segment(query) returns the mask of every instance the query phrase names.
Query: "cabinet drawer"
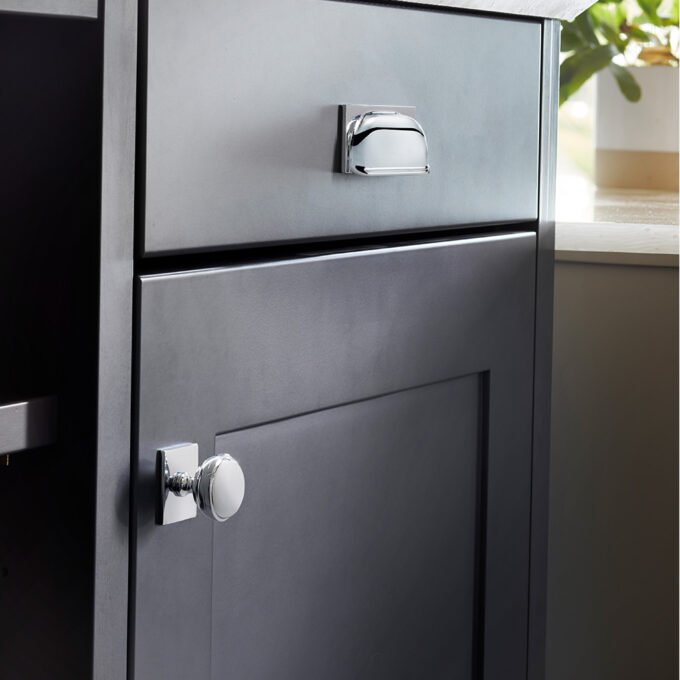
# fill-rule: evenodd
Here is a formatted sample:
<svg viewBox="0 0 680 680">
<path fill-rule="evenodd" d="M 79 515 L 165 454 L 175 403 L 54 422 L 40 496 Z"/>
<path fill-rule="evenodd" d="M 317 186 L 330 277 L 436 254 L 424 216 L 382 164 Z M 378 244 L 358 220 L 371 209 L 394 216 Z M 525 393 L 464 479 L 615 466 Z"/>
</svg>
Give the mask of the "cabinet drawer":
<svg viewBox="0 0 680 680">
<path fill-rule="evenodd" d="M 315 257 L 307 259 L 142 277 L 140 283 L 138 430 L 134 669 L 137 680 L 195 678 L 202 680 L 217 676 L 388 680 L 407 667 L 404 677 L 456 677 L 473 679 L 483 663 L 486 678 L 525 679 L 531 443 L 535 234 L 510 234 Z M 183 442 L 197 442 L 202 458 L 227 451 L 243 465 L 247 496 L 239 513 L 223 526 L 198 518 L 166 526 L 155 525 L 157 450 Z"/>
<path fill-rule="evenodd" d="M 469 224 L 535 219 L 537 214 L 538 141 L 541 26 L 538 22 L 430 9 L 323 0 L 148 0 L 145 133 L 141 138 L 146 171 L 139 174 L 143 199 L 143 250 L 147 254 Z M 360 177 L 341 173 L 341 105 L 415 106 L 415 116 L 427 134 L 431 174 L 421 176 Z"/>
</svg>

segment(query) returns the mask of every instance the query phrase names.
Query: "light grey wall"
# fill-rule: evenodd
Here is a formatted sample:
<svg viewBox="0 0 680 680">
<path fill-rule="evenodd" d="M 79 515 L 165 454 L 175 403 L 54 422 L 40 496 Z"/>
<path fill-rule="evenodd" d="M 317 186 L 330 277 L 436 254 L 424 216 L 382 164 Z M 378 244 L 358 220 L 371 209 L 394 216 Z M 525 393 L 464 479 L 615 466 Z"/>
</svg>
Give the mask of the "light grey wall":
<svg viewBox="0 0 680 680">
<path fill-rule="evenodd" d="M 609 265 L 561 262 L 556 265 L 552 453 L 548 603 L 547 680 L 676 680 L 678 676 L 677 625 L 678 445 L 678 268 Z"/>
</svg>

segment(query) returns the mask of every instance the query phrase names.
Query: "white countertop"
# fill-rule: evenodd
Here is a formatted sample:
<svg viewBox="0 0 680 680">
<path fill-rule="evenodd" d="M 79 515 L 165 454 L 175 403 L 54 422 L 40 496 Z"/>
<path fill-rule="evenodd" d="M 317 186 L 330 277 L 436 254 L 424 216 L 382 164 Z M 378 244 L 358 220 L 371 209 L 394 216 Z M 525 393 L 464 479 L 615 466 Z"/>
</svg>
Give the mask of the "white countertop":
<svg viewBox="0 0 680 680">
<path fill-rule="evenodd" d="M 678 193 L 663 191 L 608 189 L 598 189 L 593 187 L 591 191 L 579 190 L 578 199 L 563 200 L 558 208 L 558 219 L 556 223 L 555 261 L 671 267 L 678 267 L 678 226 L 680 219 Z"/>
<path fill-rule="evenodd" d="M 555 261 L 649 266 L 678 267 L 678 227 L 674 225 L 615 223 L 571 223 L 557 222 L 556 227 Z"/>
<path fill-rule="evenodd" d="M 450 8 L 455 8 L 489 12 L 522 15 L 536 17 L 571 20 L 595 2 L 595 0 L 393 0 L 397 2 L 408 2 Z"/>
</svg>

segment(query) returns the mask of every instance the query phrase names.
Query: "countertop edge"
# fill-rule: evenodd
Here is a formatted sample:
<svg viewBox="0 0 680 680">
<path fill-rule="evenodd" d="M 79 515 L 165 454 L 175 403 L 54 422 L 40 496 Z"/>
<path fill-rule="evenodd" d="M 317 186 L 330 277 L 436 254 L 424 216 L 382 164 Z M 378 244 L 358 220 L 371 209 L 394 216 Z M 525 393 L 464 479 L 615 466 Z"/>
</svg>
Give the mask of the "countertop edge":
<svg viewBox="0 0 680 680">
<path fill-rule="evenodd" d="M 678 227 L 674 225 L 611 223 L 584 223 L 556 222 L 556 234 L 555 261 L 562 262 L 663 267 L 678 268 Z"/>
<path fill-rule="evenodd" d="M 391 0 L 396 4 L 404 2 L 426 5 L 443 8 L 462 9 L 501 14 L 509 14 L 537 18 L 571 20 L 593 4 L 595 0 L 460 0 Z"/>
<path fill-rule="evenodd" d="M 669 254 L 622 253 L 616 252 L 600 252 L 596 251 L 588 252 L 581 251 L 577 252 L 571 251 L 556 251 L 555 260 L 557 262 L 592 264 L 605 264 L 610 265 L 655 267 L 678 268 L 678 256 Z"/>
</svg>

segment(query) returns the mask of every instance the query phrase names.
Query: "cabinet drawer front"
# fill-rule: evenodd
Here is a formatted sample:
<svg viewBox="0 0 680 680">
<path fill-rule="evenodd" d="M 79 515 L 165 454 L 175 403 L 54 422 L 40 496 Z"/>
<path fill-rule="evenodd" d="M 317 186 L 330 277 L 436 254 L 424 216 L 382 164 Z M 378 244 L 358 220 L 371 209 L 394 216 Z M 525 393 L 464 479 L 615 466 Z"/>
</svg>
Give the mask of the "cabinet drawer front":
<svg viewBox="0 0 680 680">
<path fill-rule="evenodd" d="M 407 634 L 422 642 L 412 662 L 428 669 L 428 677 L 474 677 L 483 662 L 487 678 L 525 678 L 531 435 L 535 234 L 511 234 L 316 257 L 308 259 L 141 277 L 140 286 L 139 365 L 134 667 L 137 680 L 195 678 L 234 676 L 266 678 L 278 667 L 279 677 L 392 678 L 409 656 Z M 198 443 L 202 458 L 227 451 L 240 461 L 246 473 L 246 501 L 233 522 L 214 527 L 202 518 L 164 527 L 154 525 L 156 450 L 189 440 Z M 357 525 L 326 500 L 334 488 L 364 519 Z M 409 478 L 413 481 L 414 507 L 408 528 L 398 511 Z M 364 633 L 350 625 L 360 620 L 372 628 Z M 266 611 L 262 606 L 263 589 L 271 587 Z M 452 646 L 446 644 L 448 628 L 455 630 Z M 410 619 L 401 629 L 394 623 L 400 616 Z M 361 468 L 368 476 L 350 484 Z M 328 588 L 311 577 L 323 573 Z M 335 621 L 340 626 L 337 638 L 330 636 Z M 279 513 L 287 505 L 291 524 Z M 409 464 L 422 466 L 409 477 Z M 390 560 L 402 560 L 390 571 Z"/>
<path fill-rule="evenodd" d="M 148 0 L 147 93 L 145 134 L 140 141 L 146 161 L 143 183 L 144 249 L 147 254 L 238 245 L 478 223 L 535 219 L 537 212 L 538 134 L 541 31 L 540 23 L 443 11 L 320 0 Z M 340 104 L 413 106 L 428 139 L 431 174 L 420 176 L 362 177 L 340 172 L 341 123 Z"/>
</svg>

